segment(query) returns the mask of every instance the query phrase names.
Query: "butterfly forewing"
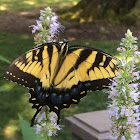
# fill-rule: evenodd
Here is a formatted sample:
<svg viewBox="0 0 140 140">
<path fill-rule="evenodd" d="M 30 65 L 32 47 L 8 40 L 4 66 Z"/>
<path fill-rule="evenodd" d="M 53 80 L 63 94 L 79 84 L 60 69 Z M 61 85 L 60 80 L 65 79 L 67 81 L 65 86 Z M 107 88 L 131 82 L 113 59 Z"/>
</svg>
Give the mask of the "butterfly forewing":
<svg viewBox="0 0 140 140">
<path fill-rule="evenodd" d="M 53 75 L 55 71 L 55 68 L 57 64 L 59 56 L 59 51 L 60 47 L 59 44 L 55 43 L 48 43 L 35 48 L 27 52 L 16 59 L 9 67 L 4 75 L 7 79 L 12 81 L 30 88 L 34 87 L 34 81 L 39 78 L 42 84 L 42 87 L 47 89 L 50 86 Z"/>
<path fill-rule="evenodd" d="M 76 85 L 81 82 L 81 83 L 88 82 L 91 84 L 92 84 L 90 89 L 92 90 L 96 90 L 97 88 L 95 87 L 100 87 L 100 89 L 102 88 L 110 82 L 109 79 L 115 77 L 117 74 L 118 76 L 118 67 L 117 69 L 116 64 L 118 61 L 117 59 L 105 53 L 98 50 L 85 47 L 71 47 L 68 52 L 67 56 L 64 60 L 54 80 L 54 85 L 57 87 L 55 88 L 71 89 L 73 85 Z M 96 84 L 95 86 L 95 82 L 96 80 Z"/>
</svg>

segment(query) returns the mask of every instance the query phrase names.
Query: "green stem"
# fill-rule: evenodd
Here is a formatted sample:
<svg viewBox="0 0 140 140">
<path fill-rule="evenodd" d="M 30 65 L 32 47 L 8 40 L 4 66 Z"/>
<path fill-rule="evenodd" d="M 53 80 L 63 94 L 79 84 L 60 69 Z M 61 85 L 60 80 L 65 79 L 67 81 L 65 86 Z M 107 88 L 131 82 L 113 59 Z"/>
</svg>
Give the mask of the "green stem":
<svg viewBox="0 0 140 140">
<path fill-rule="evenodd" d="M 43 137 L 42 140 L 51 140 L 51 137 L 49 136 L 45 137 Z"/>
<path fill-rule="evenodd" d="M 51 140 L 51 137 L 50 136 L 46 137 L 49 139 L 46 140 Z"/>
</svg>

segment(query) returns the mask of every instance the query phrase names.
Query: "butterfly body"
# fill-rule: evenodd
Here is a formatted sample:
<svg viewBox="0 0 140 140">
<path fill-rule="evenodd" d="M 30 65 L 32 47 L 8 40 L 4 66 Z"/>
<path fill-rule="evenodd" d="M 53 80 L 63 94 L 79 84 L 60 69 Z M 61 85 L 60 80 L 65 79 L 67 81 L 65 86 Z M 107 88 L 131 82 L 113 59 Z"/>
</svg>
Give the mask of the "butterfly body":
<svg viewBox="0 0 140 140">
<path fill-rule="evenodd" d="M 118 75 L 118 69 L 116 65 L 118 60 L 110 55 L 98 50 L 86 47 L 76 46 L 68 47 L 68 42 L 65 42 L 61 44 L 55 43 L 49 43 L 36 47 L 22 55 L 18 58 L 10 65 L 5 74 L 5 77 L 10 80 L 17 83 L 29 88 L 29 92 L 31 95 L 29 102 L 34 105 L 31 107 L 38 109 L 33 118 L 31 125 L 34 125 L 34 120 L 36 116 L 43 106 L 47 105 L 50 109 L 50 111 L 54 111 L 58 116 L 58 122 L 59 120 L 60 109 L 67 108 L 72 104 L 75 104 L 79 102 L 81 98 L 85 96 L 88 90 L 93 90 L 91 91 L 99 90 L 103 89 L 103 88 L 111 83 L 110 79 Z"/>
</svg>

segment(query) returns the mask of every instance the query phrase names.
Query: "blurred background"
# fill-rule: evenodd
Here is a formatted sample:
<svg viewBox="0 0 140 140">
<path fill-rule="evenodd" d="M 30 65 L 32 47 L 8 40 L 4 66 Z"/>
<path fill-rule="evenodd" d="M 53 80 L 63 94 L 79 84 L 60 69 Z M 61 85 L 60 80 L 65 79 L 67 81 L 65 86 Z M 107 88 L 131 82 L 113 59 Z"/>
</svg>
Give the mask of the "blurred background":
<svg viewBox="0 0 140 140">
<path fill-rule="evenodd" d="M 31 33 L 31 28 L 28 26 L 35 24 L 38 19 L 41 10 L 49 6 L 54 9 L 53 10 L 59 17 L 59 21 L 62 25 L 66 27 L 65 35 L 69 41 L 69 45 L 79 44 L 88 46 L 96 48 L 106 52 L 114 56 L 118 57 L 118 54 L 115 48 L 119 47 L 120 41 L 124 36 L 128 28 L 132 31 L 134 36 L 140 38 L 140 0 L 99 0 L 33 0 L 0 0 L 0 57 L 3 56 L 11 62 L 20 55 L 34 46 L 34 37 Z M 19 122 L 18 113 L 27 121 L 31 121 L 30 120 L 35 111 L 31 108 L 31 105 L 28 101 L 29 97 L 28 90 L 21 86 L 11 82 L 7 81 L 3 78 L 3 74 L 8 66 L 9 64 L 3 61 L 0 61 L 0 140 L 22 140 L 22 136 Z M 86 112 L 91 112 L 91 111 L 107 109 L 107 94 L 101 91 L 97 91 L 92 93 L 88 93 L 88 95 L 82 99 L 78 105 L 73 105 L 68 109 L 63 109 L 61 113 L 61 120 L 60 124 L 64 126 L 64 117 L 71 116 L 75 114 Z M 53 140 L 71 140 L 71 132 L 63 127 L 61 131 L 58 132 L 58 136 L 54 137 Z M 63 39 L 65 37 L 60 37 Z"/>
</svg>

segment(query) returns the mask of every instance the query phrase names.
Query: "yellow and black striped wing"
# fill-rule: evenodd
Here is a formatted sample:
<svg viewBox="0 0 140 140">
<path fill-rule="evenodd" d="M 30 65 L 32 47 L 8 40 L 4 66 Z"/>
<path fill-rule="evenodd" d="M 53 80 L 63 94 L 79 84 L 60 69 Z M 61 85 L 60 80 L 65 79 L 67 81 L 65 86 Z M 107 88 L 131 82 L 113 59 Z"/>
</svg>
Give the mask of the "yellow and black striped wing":
<svg viewBox="0 0 140 140">
<path fill-rule="evenodd" d="M 16 59 L 9 67 L 4 75 L 7 79 L 12 81 L 30 88 L 32 88 L 34 87 L 34 83 L 36 79 L 39 79 L 42 85 L 42 88 L 46 89 L 50 87 L 52 77 L 54 73 L 58 60 L 59 56 L 59 52 L 60 48 L 59 44 L 55 43 L 47 43 L 49 44 L 44 44 L 40 46 L 36 47 L 29 51 L 25 53 Z"/>
<path fill-rule="evenodd" d="M 81 47 L 75 46 L 77 47 L 70 47 L 70 48 L 66 57 L 61 66 L 61 67 L 58 72 L 56 78 L 55 76 L 54 82 L 55 88 L 67 90 L 67 89 L 71 89 L 74 85 L 78 87 L 78 85 L 82 83 L 83 85 L 83 89 L 91 90 L 95 90 L 102 89 L 104 86 L 109 84 L 110 82 L 110 80 L 109 79 L 114 77 L 118 75 L 118 69 L 116 65 L 118 60 L 110 55 L 98 50 L 86 47 Z M 85 86 L 88 85 L 90 86 Z"/>
</svg>

